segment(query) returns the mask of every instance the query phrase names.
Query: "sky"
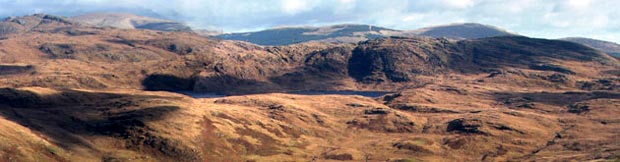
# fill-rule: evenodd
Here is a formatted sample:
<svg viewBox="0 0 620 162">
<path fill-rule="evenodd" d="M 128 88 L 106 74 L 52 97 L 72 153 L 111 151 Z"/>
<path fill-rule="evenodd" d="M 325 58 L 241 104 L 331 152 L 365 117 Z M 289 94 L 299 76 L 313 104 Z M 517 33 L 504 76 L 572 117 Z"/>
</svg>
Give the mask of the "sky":
<svg viewBox="0 0 620 162">
<path fill-rule="evenodd" d="M 36 13 L 44 13 L 65 16 L 73 16 L 93 12 L 125 12 L 175 20 L 187 23 L 194 28 L 200 29 L 221 30 L 225 32 L 244 32 L 284 26 L 320 26 L 346 23 L 351 24 L 368 24 L 402 30 L 411 30 L 424 27 L 455 23 L 472 22 L 497 26 L 522 35 L 541 38 L 584 37 L 620 42 L 620 0 L 614 0 L 43 0 L 0 0 L 0 17 L 13 16 L 19 16 Z"/>
</svg>

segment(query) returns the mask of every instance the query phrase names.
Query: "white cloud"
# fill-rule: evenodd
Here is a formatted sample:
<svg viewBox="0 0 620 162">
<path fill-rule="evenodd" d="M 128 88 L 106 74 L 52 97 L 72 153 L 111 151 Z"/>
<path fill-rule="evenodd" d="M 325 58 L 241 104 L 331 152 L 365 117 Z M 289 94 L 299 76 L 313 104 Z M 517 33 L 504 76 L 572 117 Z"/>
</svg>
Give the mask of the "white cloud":
<svg viewBox="0 0 620 162">
<path fill-rule="evenodd" d="M 356 0 L 338 0 L 341 2 L 339 3 L 346 4 L 351 4 L 356 2 Z"/>
<path fill-rule="evenodd" d="M 282 4 L 282 8 L 285 13 L 292 14 L 294 15 L 295 14 L 306 11 L 311 9 L 307 0 L 283 0 Z"/>
<path fill-rule="evenodd" d="M 568 0 L 568 5 L 572 7 L 572 8 L 581 9 L 588 8 L 589 6 L 592 2 L 592 0 Z"/>
<path fill-rule="evenodd" d="M 424 14 L 414 13 L 409 15 L 408 15 L 403 18 L 402 21 L 407 22 L 417 21 L 422 19 L 426 16 Z"/>
<path fill-rule="evenodd" d="M 475 4 L 474 0 L 442 0 L 443 4 L 444 4 L 449 7 L 462 9 L 465 8 L 471 7 Z"/>
</svg>

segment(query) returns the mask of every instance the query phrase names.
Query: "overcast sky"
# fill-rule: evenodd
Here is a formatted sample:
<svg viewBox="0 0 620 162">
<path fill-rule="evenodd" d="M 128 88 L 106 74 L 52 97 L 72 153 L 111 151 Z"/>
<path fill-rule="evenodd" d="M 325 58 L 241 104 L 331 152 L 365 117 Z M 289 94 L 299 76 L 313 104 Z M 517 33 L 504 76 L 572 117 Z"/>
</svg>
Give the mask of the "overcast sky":
<svg viewBox="0 0 620 162">
<path fill-rule="evenodd" d="M 574 36 L 579 36 L 620 42 L 620 0 L 0 0 L 0 17 L 13 16 L 18 16 L 35 13 L 45 13 L 70 16 L 91 12 L 128 12 L 176 20 L 185 22 L 195 28 L 203 28 L 223 30 L 229 32 L 249 31 L 281 26 L 300 26 L 304 25 L 315 26 L 348 23 L 370 24 L 404 30 L 436 25 L 465 22 L 475 22 L 497 26 L 521 34 L 534 37 L 555 38 Z"/>
</svg>

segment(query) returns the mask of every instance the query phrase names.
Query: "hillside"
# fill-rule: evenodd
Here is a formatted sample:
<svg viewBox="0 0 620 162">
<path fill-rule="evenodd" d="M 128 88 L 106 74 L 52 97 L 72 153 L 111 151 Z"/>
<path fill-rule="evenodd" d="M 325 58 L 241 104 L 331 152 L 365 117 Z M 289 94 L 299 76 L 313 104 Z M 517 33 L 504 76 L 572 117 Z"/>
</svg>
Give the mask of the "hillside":
<svg viewBox="0 0 620 162">
<path fill-rule="evenodd" d="M 433 161 L 440 160 L 460 161 L 495 160 L 596 160 L 613 159 L 618 155 L 614 132 L 618 131 L 617 113 L 613 106 L 620 106 L 618 93 L 517 93 L 491 90 L 495 95 L 486 94 L 491 89 L 457 88 L 449 86 L 430 86 L 398 93 L 403 97 L 374 99 L 355 96 L 322 95 L 316 96 L 281 94 L 267 94 L 230 97 L 218 99 L 193 99 L 176 94 L 160 92 L 58 90 L 39 88 L 1 89 L 0 96 L 2 139 L 0 158 L 24 161 L 74 161 L 93 160 L 148 161 L 157 160 L 218 161 L 241 161 L 245 160 L 268 161 L 280 160 L 303 161 L 315 159 L 329 161 L 358 161 L 367 159 L 384 161 L 415 160 Z M 586 133 L 595 131 L 597 135 Z"/>
<path fill-rule="evenodd" d="M 586 45 L 599 50 L 607 53 L 617 57 L 620 57 L 620 44 L 619 44 L 612 42 L 599 40 L 587 38 L 574 37 L 571 37 L 567 38 L 563 38 L 559 40 L 562 40 L 569 41 Z"/>
<path fill-rule="evenodd" d="M 192 29 L 188 26 L 182 23 L 170 20 L 166 20 L 155 18 L 136 15 L 132 14 L 122 13 L 92 13 L 76 16 L 70 19 L 84 24 L 92 25 L 98 27 L 111 27 L 123 29 L 145 29 L 165 31 L 191 31 Z"/>
<path fill-rule="evenodd" d="M 620 61 L 600 51 L 572 42 L 512 36 L 459 40 L 427 37 L 385 37 L 354 43 L 307 42 L 284 46 L 261 46 L 245 42 L 207 38 L 191 32 L 170 32 L 95 27 L 42 15 L 11 18 L 4 22 L 19 29 L 0 40 L 0 161 L 367 161 L 596 161 L 615 161 L 620 157 L 617 133 L 620 129 Z M 182 91 L 196 93 L 228 95 L 215 98 L 201 98 L 183 95 Z M 358 95 L 371 90 L 388 93 L 379 97 Z M 321 32 L 317 29 L 310 34 L 330 35 L 343 30 Z M 345 91 L 360 92 L 350 96 L 335 92 Z M 315 90 L 324 93 L 302 93 Z"/>
</svg>

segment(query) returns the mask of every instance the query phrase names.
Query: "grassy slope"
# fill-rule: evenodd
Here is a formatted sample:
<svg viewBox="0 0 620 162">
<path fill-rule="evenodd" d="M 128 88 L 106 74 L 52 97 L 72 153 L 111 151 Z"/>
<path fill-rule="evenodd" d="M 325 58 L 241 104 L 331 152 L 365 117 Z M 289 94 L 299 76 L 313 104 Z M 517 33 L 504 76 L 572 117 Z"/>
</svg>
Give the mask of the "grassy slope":
<svg viewBox="0 0 620 162">
<path fill-rule="evenodd" d="M 0 124 L 4 131 L 0 135 L 4 141 L 13 141 L 0 146 L 5 159 L 21 159 L 25 161 L 44 159 L 55 161 L 86 159 L 111 159 L 149 161 L 155 159 L 199 159 L 213 161 L 252 159 L 260 161 L 306 161 L 313 158 L 322 159 L 382 160 L 408 158 L 423 160 L 479 160 L 483 158 L 496 160 L 517 159 L 586 159 L 612 158 L 618 154 L 613 132 L 619 130 L 615 108 L 620 104 L 620 94 L 613 92 L 592 93 L 588 92 L 571 93 L 561 90 L 549 90 L 545 93 L 522 91 L 507 91 L 490 86 L 453 84 L 455 85 L 432 85 L 400 92 L 400 96 L 395 99 L 374 99 L 357 96 L 324 95 L 312 96 L 281 94 L 266 94 L 230 97 L 218 99 L 192 99 L 175 94 L 158 92 L 124 91 L 59 90 L 41 88 L 3 89 L 0 98 L 3 102 Z M 570 107 L 576 104 L 589 105 L 589 110 L 579 114 L 569 113 Z M 584 133 L 595 130 L 599 133 Z M 465 123 L 455 123 L 458 119 Z"/>
</svg>

